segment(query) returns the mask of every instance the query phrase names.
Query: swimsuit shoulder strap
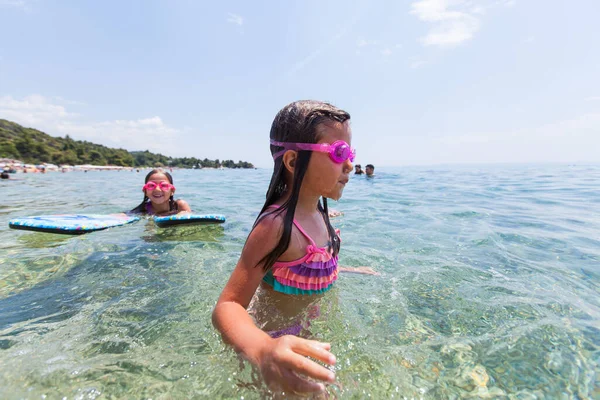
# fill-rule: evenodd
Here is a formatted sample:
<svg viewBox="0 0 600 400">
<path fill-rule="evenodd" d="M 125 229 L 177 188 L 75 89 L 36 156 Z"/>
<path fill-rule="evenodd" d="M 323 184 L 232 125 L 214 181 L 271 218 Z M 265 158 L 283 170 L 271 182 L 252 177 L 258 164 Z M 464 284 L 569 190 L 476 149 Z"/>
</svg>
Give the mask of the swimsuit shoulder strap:
<svg viewBox="0 0 600 400">
<path fill-rule="evenodd" d="M 301 233 L 304 236 L 309 240 L 312 245 L 316 247 L 316 244 L 312 238 L 302 227 L 298 221 L 294 218 L 293 223 Z M 268 206 L 268 208 L 276 208 L 276 209 L 280 208 L 280 206 L 275 204 Z"/>
</svg>

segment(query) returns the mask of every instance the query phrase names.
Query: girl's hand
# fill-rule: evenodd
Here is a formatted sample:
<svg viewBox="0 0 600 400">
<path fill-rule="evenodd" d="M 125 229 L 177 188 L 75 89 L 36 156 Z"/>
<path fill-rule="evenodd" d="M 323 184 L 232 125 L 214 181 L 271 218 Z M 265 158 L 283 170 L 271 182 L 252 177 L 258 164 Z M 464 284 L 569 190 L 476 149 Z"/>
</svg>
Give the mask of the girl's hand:
<svg viewBox="0 0 600 400">
<path fill-rule="evenodd" d="M 326 389 L 322 382 L 334 383 L 336 374 L 306 357 L 313 358 L 329 365 L 334 365 L 336 361 L 335 356 L 330 351 L 330 344 L 305 339 L 290 335 L 286 335 L 279 338 L 273 339 L 267 343 L 259 359 L 258 366 L 265 381 L 271 390 L 289 393 L 305 393 L 322 392 Z"/>
<path fill-rule="evenodd" d="M 366 266 L 363 266 L 359 267 L 353 267 L 355 268 L 347 267 L 338 267 L 339 271 L 342 272 L 357 273 L 361 274 L 374 275 L 380 275 L 380 274 L 370 267 Z"/>
<path fill-rule="evenodd" d="M 328 215 L 330 218 L 334 218 L 343 215 L 343 212 L 336 210 L 329 210 Z"/>
</svg>

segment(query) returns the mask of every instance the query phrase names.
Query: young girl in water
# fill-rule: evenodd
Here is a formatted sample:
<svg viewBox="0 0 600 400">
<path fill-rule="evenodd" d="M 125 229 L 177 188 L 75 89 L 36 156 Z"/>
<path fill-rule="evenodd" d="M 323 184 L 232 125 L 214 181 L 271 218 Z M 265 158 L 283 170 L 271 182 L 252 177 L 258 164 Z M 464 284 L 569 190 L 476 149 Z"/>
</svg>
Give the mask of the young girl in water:
<svg viewBox="0 0 600 400">
<path fill-rule="evenodd" d="M 337 266 L 340 238 L 328 219 L 327 197 L 338 201 L 349 178 L 355 153 L 351 146 L 350 114 L 327 103 L 312 101 L 297 101 L 283 108 L 275 117 L 270 134 L 271 151 L 275 165 L 265 203 L 248 237 L 240 258 L 213 311 L 213 323 L 227 343 L 258 367 L 269 387 L 287 392 L 317 392 L 325 390 L 322 382 L 334 382 L 335 376 L 333 372 L 308 358 L 314 359 L 330 365 L 335 364 L 335 357 L 330 351 L 330 344 L 296 337 L 308 324 L 294 323 L 289 327 L 289 321 L 297 321 L 319 312 L 316 300 L 333 285 L 340 271 L 375 273 L 368 267 L 352 269 Z M 249 307 L 254 319 L 246 311 Z"/>
<path fill-rule="evenodd" d="M 170 173 L 155 169 L 146 174 L 145 183 L 142 189 L 144 196 L 143 201 L 136 207 L 130 211 L 130 213 L 139 214 L 157 215 L 158 216 L 173 214 L 180 212 L 190 212 L 191 210 L 188 204 L 183 200 L 174 200 L 175 186 L 173 186 L 173 179 Z"/>
</svg>

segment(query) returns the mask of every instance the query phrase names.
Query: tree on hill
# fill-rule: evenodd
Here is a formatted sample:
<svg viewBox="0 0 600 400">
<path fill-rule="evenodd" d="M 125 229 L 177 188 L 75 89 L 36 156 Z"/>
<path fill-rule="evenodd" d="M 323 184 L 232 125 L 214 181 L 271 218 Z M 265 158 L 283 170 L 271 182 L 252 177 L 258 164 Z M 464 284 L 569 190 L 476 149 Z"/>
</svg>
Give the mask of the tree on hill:
<svg viewBox="0 0 600 400">
<path fill-rule="evenodd" d="M 221 166 L 219 160 L 200 159 L 192 157 L 174 158 L 145 151 L 136 151 L 130 152 L 124 149 L 115 149 L 85 141 L 74 140 L 68 134 L 64 138 L 58 137 L 53 137 L 35 129 L 25 127 L 10 121 L 0 119 L 0 157 L 19 159 L 27 163 L 36 163 L 51 162 L 57 164 L 67 164 L 74 165 L 78 164 L 109 165 L 133 167 L 146 167 L 167 166 L 185 168 L 212 167 L 217 168 Z M 255 168 L 251 163 L 241 161 L 236 163 L 229 159 L 222 165 L 232 168 Z"/>
</svg>

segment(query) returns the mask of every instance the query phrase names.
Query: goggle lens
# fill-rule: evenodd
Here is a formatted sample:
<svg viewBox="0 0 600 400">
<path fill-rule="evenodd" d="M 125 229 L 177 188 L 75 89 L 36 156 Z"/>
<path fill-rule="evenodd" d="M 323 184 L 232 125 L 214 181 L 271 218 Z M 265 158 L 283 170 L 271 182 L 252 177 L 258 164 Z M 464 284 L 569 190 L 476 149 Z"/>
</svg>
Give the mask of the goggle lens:
<svg viewBox="0 0 600 400">
<path fill-rule="evenodd" d="M 333 144 L 331 153 L 332 160 L 338 163 L 345 162 L 348 158 L 353 163 L 355 156 L 355 152 L 346 142 L 340 141 Z"/>
<path fill-rule="evenodd" d="M 167 182 L 159 182 L 161 183 L 157 184 L 154 182 L 149 182 L 144 185 L 143 189 L 152 191 L 156 189 L 158 187 L 163 191 L 167 191 L 173 188 L 174 190 L 174 186 Z"/>
</svg>

